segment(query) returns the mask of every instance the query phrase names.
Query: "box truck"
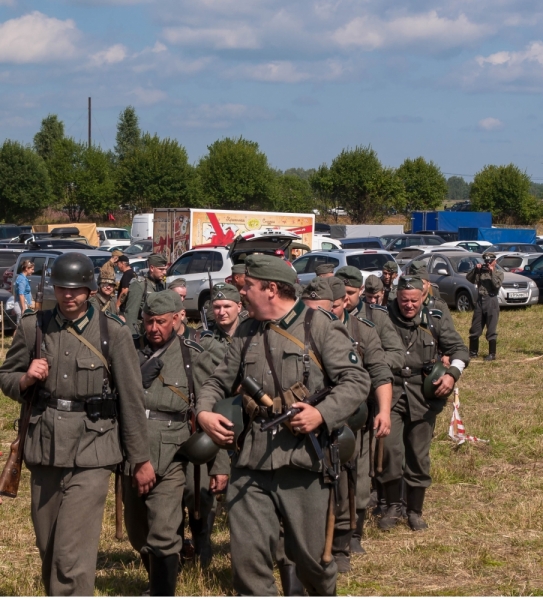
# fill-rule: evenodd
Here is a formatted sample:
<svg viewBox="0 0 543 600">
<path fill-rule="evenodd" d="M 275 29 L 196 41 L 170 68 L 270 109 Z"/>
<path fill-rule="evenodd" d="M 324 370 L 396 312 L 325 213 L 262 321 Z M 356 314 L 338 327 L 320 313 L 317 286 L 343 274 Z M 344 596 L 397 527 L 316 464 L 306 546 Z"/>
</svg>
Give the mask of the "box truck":
<svg viewBox="0 0 543 600">
<path fill-rule="evenodd" d="M 430 230 L 437 231 L 444 231 L 457 232 L 460 227 L 481 228 L 490 228 L 492 225 L 492 214 L 488 212 L 434 211 L 413 211 L 411 216 L 412 228 L 413 233 Z"/>
</svg>

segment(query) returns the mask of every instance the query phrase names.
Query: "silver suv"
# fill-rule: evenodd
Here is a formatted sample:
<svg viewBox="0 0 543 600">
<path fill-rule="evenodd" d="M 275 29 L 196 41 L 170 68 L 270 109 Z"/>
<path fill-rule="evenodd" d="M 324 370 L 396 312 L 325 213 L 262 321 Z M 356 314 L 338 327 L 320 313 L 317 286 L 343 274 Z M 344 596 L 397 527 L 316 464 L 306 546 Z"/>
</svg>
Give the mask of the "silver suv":
<svg viewBox="0 0 543 600">
<path fill-rule="evenodd" d="M 382 273 L 382 268 L 385 263 L 389 261 L 394 261 L 393 256 L 388 252 L 384 250 L 368 249 L 355 249 L 351 250 L 328 250 L 314 251 L 307 253 L 295 261 L 293 265 L 298 274 L 299 283 L 306 286 L 316 275 L 315 271 L 318 266 L 324 264 L 334 264 L 334 272 L 340 268 L 349 265 L 360 269 L 364 279 L 372 273 L 380 277 Z"/>
</svg>

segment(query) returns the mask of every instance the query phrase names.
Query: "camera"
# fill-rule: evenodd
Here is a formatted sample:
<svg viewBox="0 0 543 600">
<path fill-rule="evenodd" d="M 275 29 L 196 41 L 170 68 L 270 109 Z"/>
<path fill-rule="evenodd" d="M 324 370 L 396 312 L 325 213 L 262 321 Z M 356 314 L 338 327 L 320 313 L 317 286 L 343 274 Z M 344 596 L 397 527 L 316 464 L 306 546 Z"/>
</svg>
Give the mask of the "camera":
<svg viewBox="0 0 543 600">
<path fill-rule="evenodd" d="M 484 257 L 484 262 L 481 267 L 481 272 L 489 272 L 490 270 L 489 265 L 495 260 L 489 257 Z"/>
</svg>

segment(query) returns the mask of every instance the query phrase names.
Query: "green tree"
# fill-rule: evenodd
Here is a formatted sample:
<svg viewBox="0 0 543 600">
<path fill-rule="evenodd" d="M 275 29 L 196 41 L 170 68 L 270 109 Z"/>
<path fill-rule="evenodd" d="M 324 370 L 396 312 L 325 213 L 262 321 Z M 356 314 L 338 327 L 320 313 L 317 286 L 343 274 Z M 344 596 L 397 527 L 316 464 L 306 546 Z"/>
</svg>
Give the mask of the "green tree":
<svg viewBox="0 0 543 600">
<path fill-rule="evenodd" d="M 332 209 L 337 206 L 333 196 L 333 183 L 330 170 L 326 164 L 322 164 L 309 178 L 309 182 L 314 195 L 315 208 L 323 215 L 332 214 Z M 337 223 L 337 214 L 335 214 L 335 219 Z"/>
<path fill-rule="evenodd" d="M 119 160 L 123 160 L 133 149 L 137 147 L 141 139 L 141 132 L 139 126 L 139 121 L 134 107 L 129 106 L 120 113 L 117 124 L 116 143 L 114 151 Z"/>
<path fill-rule="evenodd" d="M 307 213 L 312 211 L 314 207 L 313 194 L 308 181 L 295 175 L 281 175 L 276 178 L 277 190 L 276 196 L 272 203 L 272 210 L 279 212 L 286 212 Z"/>
<path fill-rule="evenodd" d="M 431 161 L 427 162 L 422 156 L 415 159 L 406 159 L 397 170 L 397 174 L 404 184 L 406 199 L 405 211 L 410 212 L 414 210 L 433 210 L 441 206 L 447 195 L 447 184 L 446 180 L 438 166 Z"/>
<path fill-rule="evenodd" d="M 503 223 L 526 224 L 533 224 L 543 217 L 542 203 L 529 193 L 531 182 L 526 172 L 522 172 L 517 166 L 510 164 L 505 166 L 488 165 L 476 174 L 471 188 L 470 197 L 473 209 L 477 211 L 487 211 L 492 213 L 494 221 Z"/>
<path fill-rule="evenodd" d="M 51 196 L 51 187 L 50 178 L 44 160 L 29 147 L 26 147 L 15 141 L 5 140 L 0 150 L 0 221 L 22 223 L 34 220 L 50 202 Z"/>
<path fill-rule="evenodd" d="M 188 157 L 185 149 L 177 141 L 167 138 L 162 140 L 156 135 L 146 133 L 141 136 L 140 143 L 132 149 L 116 167 L 116 184 L 117 196 L 122 203 L 135 204 L 142 210 L 163 206 L 179 207 L 189 205 L 191 196 L 197 188 L 194 182 L 193 168 L 188 164 Z"/>
<path fill-rule="evenodd" d="M 275 174 L 268 164 L 266 155 L 260 151 L 257 143 L 240 138 L 235 139 L 227 138 L 219 140 L 208 146 L 208 154 L 199 161 L 197 168 L 202 188 L 203 198 L 206 206 L 214 208 L 250 210 L 255 209 L 269 209 L 273 204 L 277 191 Z"/>
<path fill-rule="evenodd" d="M 94 146 L 89 147 L 70 138 L 65 138 L 54 145 L 54 151 L 49 166 L 53 188 L 53 192 L 58 202 L 67 207 L 70 218 L 74 221 L 79 221 L 84 213 L 88 216 L 99 213 L 104 213 L 112 209 L 115 205 L 115 192 L 112 161 L 109 154 Z"/>
<path fill-rule="evenodd" d="M 530 187 L 530 193 L 534 196 L 539 199 L 543 199 L 543 184 L 541 183 L 537 183 L 532 181 Z"/>
<path fill-rule="evenodd" d="M 405 206 L 405 194 L 402 182 L 393 169 L 383 167 L 380 162 L 375 151 L 370 146 L 364 147 L 360 146 L 353 149 L 343 150 L 333 161 L 328 171 L 323 165 L 311 179 L 314 188 L 320 189 L 320 194 L 329 197 L 335 207 L 343 207 L 351 219 L 357 223 L 381 222 L 392 209 L 403 210 Z"/>
<path fill-rule="evenodd" d="M 451 200 L 464 200 L 469 198 L 470 186 L 462 177 L 458 176 L 451 176 L 447 181 L 447 185 L 448 191 L 447 198 Z"/>
<path fill-rule="evenodd" d="M 308 169 L 298 168 L 289 168 L 282 174 L 287 175 L 293 175 L 298 177 L 301 179 L 309 181 L 309 180 L 317 171 L 313 168 Z"/>
<path fill-rule="evenodd" d="M 35 135 L 33 140 L 34 144 L 34 148 L 39 155 L 46 161 L 52 157 L 53 149 L 56 142 L 64 138 L 64 123 L 58 119 L 57 115 L 50 114 L 42 120 L 41 127 L 39 131 Z"/>
</svg>

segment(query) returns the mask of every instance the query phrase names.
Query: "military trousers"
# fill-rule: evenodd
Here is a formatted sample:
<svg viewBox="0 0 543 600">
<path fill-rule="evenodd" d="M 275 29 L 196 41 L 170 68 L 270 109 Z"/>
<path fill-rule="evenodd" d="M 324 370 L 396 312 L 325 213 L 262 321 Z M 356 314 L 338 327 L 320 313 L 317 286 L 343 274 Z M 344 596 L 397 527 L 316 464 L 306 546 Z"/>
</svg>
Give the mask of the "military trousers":
<svg viewBox="0 0 543 600">
<path fill-rule="evenodd" d="M 324 483 L 322 474 L 305 470 L 288 467 L 272 470 L 237 469 L 233 466 L 227 494 L 228 515 L 231 535 L 231 554 L 234 590 L 240 595 L 277 596 L 278 592 L 273 575 L 274 562 L 280 536 L 280 527 L 283 523 L 285 554 L 296 566 L 296 572 L 304 587 L 312 595 L 326 596 L 335 594 L 337 571 L 336 562 L 323 563 L 321 557 L 324 549 L 327 512 L 329 500 L 329 487 Z"/>
<path fill-rule="evenodd" d="M 437 413 L 428 410 L 423 419 L 411 420 L 407 397 L 403 394 L 391 410 L 391 433 L 384 439 L 383 470 L 382 474 L 377 476 L 378 481 L 383 484 L 404 478 L 406 484 L 411 487 L 427 487 L 431 486 L 430 467 L 430 458 L 429 454 Z"/>
<path fill-rule="evenodd" d="M 31 514 L 42 564 L 42 578 L 46 592 L 49 596 L 94 596 L 97 555 L 105 503 L 108 491 L 110 478 L 113 468 L 65 468 L 36 465 L 30 467 L 31 477 Z"/>
<path fill-rule="evenodd" d="M 497 332 L 497 328 L 499 317 L 499 302 L 497 296 L 479 295 L 473 314 L 471 327 L 469 333 L 470 338 L 478 338 L 482 335 L 484 327 L 486 326 L 486 339 L 489 341 L 496 340 L 498 336 Z"/>
<path fill-rule="evenodd" d="M 133 548 L 142 554 L 152 553 L 160 558 L 175 554 L 179 554 L 183 543 L 179 530 L 182 518 L 182 500 L 185 483 L 185 475 L 186 463 L 178 460 L 173 460 L 162 477 L 156 477 L 156 483 L 149 493 L 143 496 L 138 496 L 136 489 L 132 487 L 132 477 L 123 475 L 123 495 L 125 524 L 129 540 Z"/>
<path fill-rule="evenodd" d="M 200 518 L 205 521 L 214 508 L 216 501 L 216 496 L 209 490 L 210 482 L 210 477 L 208 474 L 208 469 L 206 465 L 201 465 L 200 470 Z M 186 482 L 182 499 L 184 506 L 188 508 L 189 513 L 194 514 L 195 506 L 195 496 L 194 465 L 191 463 L 187 463 L 186 476 Z"/>
</svg>

